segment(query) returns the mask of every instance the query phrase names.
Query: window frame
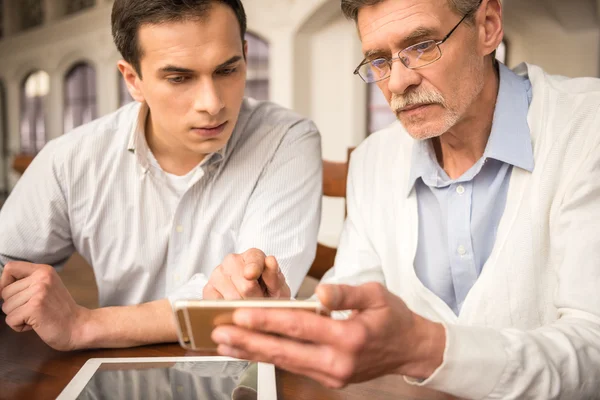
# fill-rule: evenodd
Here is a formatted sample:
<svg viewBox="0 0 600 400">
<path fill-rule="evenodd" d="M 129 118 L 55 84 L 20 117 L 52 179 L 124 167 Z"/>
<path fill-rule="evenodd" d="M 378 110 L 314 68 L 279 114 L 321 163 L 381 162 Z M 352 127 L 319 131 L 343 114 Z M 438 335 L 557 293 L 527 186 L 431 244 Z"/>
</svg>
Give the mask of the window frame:
<svg viewBox="0 0 600 400">
<path fill-rule="evenodd" d="M 50 92 L 51 84 L 49 75 L 44 69 L 35 69 L 30 72 L 22 79 L 19 91 L 20 112 L 19 121 L 20 154 L 37 154 L 47 142 L 48 137 L 47 134 L 48 122 L 46 106 L 46 101 Z M 28 97 L 26 87 L 29 80 L 38 73 L 45 73 L 48 86 L 47 91 L 44 95 Z M 24 122 L 28 122 L 30 131 L 28 132 L 29 136 L 30 148 L 24 148 L 23 139 L 25 135 L 23 131 L 23 126 Z M 27 99 L 33 99 L 30 104 L 34 104 L 32 112 L 33 119 L 29 118 L 29 121 L 24 121 L 25 114 L 28 110 L 27 103 Z M 43 127 L 43 139 L 39 141 L 39 137 L 42 133 L 38 133 L 37 126 L 39 122 L 38 117 L 40 114 Z"/>
<path fill-rule="evenodd" d="M 249 45 L 247 59 L 247 72 L 251 70 L 253 62 L 252 60 L 256 60 L 261 68 L 260 63 L 266 60 L 266 78 L 246 79 L 246 83 L 244 96 L 256 98 L 258 100 L 263 100 L 268 101 L 270 98 L 271 85 L 270 72 L 270 59 L 271 57 L 270 44 L 268 40 L 256 33 L 251 31 L 246 32 L 245 40 L 249 42 L 252 41 L 262 44 L 266 47 L 266 58 L 261 58 L 262 54 L 258 53 L 253 58 L 251 54 L 253 47 Z M 251 85 L 259 86 L 264 85 L 263 89 L 258 91 L 266 91 L 266 96 L 260 98 L 251 96 L 249 89 Z M 256 69 L 260 71 L 260 67 Z"/>
<path fill-rule="evenodd" d="M 63 78 L 63 134 L 84 124 L 92 121 L 98 117 L 98 98 L 97 77 L 96 68 L 92 63 L 85 60 L 81 60 L 73 63 L 66 71 Z M 84 92 L 79 94 L 79 97 L 69 98 L 69 80 L 78 78 L 76 75 L 78 68 L 85 68 L 81 76 L 83 80 L 82 91 Z M 76 117 L 73 111 L 72 122 L 73 127 L 68 127 L 67 122 L 67 112 L 71 106 L 72 111 L 79 108 L 82 112 L 91 111 L 91 116 L 89 120 L 85 120 L 82 114 Z M 88 86 L 89 80 L 91 79 L 91 86 Z M 77 124 L 80 119 L 81 123 Z M 91 77 L 87 74 L 93 75 Z"/>
</svg>

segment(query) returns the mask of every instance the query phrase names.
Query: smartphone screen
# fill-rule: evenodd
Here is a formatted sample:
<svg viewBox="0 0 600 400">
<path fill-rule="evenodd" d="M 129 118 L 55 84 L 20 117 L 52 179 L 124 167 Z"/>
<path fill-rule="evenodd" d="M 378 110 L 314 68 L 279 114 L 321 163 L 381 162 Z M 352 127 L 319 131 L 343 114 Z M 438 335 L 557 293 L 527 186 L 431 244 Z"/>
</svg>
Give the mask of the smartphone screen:
<svg viewBox="0 0 600 400">
<path fill-rule="evenodd" d="M 235 310 L 241 308 L 275 308 L 295 310 L 303 310 L 324 315 L 329 314 L 318 301 L 306 300 L 302 301 L 263 299 L 258 300 L 182 300 L 176 301 L 174 306 L 178 327 L 180 344 L 186 349 L 208 351 L 215 351 L 217 346 L 211 339 L 212 330 L 217 326 L 225 324 L 232 324 L 232 315 Z"/>
</svg>

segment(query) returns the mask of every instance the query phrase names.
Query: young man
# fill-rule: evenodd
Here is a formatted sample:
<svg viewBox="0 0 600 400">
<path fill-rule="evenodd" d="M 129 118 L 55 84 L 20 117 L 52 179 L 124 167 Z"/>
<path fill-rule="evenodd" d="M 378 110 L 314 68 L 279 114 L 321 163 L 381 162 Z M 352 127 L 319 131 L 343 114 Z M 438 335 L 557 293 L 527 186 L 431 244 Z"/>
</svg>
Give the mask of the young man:
<svg viewBox="0 0 600 400">
<path fill-rule="evenodd" d="M 62 350 L 96 347 L 118 347 L 177 340 L 170 302 L 181 297 L 205 298 L 288 297 L 299 287 L 314 257 L 320 212 L 321 178 L 320 136 L 312 123 L 276 105 L 244 98 L 246 69 L 245 14 L 240 0 L 174 2 L 167 0 L 115 0 L 112 16 L 112 29 L 115 42 L 124 59 L 118 65 L 134 99 L 138 101 L 49 143 L 39 154 L 14 189 L 0 213 L 0 262 L 5 265 L 0 284 L 7 323 L 17 331 L 33 329 L 52 347 Z M 90 310 L 77 306 L 53 269 L 62 264 L 77 250 L 93 266 L 99 290 L 100 309 Z M 278 255 L 279 265 L 273 257 L 265 260 L 265 253 Z"/>
<path fill-rule="evenodd" d="M 315 315 L 286 312 L 238 312 L 233 319 L 241 327 L 220 327 L 212 334 L 224 355 L 267 361 L 335 387 L 388 374 L 404 375 L 412 383 L 443 391 L 461 398 L 491 398 L 582 399 L 597 398 L 600 391 L 600 240 L 598 234 L 600 215 L 600 81 L 596 79 L 568 79 L 548 75 L 536 66 L 522 66 L 518 74 L 494 62 L 494 51 L 503 38 L 500 0 L 341 0 L 345 14 L 356 21 L 365 58 L 356 71 L 365 81 L 377 83 L 401 122 L 370 137 L 353 153 L 348 185 L 348 217 L 330 282 L 364 286 L 324 285 L 317 290 L 322 303 L 334 310 L 354 310 L 349 320 L 337 321 Z"/>
</svg>

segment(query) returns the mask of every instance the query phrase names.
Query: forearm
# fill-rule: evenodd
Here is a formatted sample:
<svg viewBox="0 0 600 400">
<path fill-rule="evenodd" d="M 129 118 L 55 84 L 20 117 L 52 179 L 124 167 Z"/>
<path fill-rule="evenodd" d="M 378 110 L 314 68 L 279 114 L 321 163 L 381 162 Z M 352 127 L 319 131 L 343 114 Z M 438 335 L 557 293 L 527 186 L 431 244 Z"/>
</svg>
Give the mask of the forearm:
<svg viewBox="0 0 600 400">
<path fill-rule="evenodd" d="M 77 333 L 78 339 L 78 348 L 118 348 L 138 346 L 149 344 L 177 341 L 177 331 L 171 306 L 168 299 L 164 299 L 133 306 L 107 307 L 88 311 L 82 321 L 80 329 Z"/>
</svg>

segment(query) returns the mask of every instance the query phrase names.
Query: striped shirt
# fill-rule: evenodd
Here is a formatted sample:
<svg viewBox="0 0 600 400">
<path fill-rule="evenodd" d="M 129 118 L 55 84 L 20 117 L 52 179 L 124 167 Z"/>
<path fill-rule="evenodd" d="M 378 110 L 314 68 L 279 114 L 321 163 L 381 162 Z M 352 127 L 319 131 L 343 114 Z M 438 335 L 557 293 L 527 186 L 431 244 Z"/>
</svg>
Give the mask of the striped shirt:
<svg viewBox="0 0 600 400">
<path fill-rule="evenodd" d="M 93 266 L 99 291 L 100 306 L 137 304 L 167 297 L 172 301 L 178 298 L 199 298 L 210 274 L 228 253 L 239 253 L 254 247 L 276 256 L 293 294 L 297 291 L 314 258 L 320 215 L 322 180 L 320 136 L 314 124 L 272 103 L 245 99 L 234 132 L 224 149 L 209 156 L 192 171 L 183 190 L 156 164 L 145 139 L 144 127 L 148 108 L 135 102 L 50 142 L 44 147 L 18 182 L 0 213 L 0 265 L 15 259 L 60 267 L 75 250 Z"/>
</svg>

